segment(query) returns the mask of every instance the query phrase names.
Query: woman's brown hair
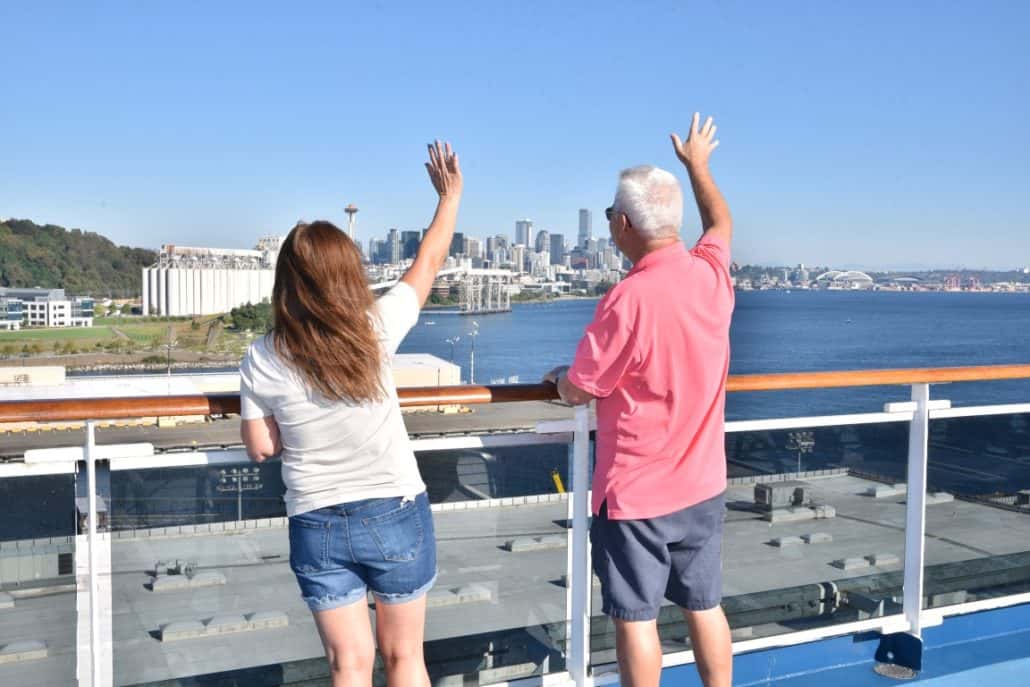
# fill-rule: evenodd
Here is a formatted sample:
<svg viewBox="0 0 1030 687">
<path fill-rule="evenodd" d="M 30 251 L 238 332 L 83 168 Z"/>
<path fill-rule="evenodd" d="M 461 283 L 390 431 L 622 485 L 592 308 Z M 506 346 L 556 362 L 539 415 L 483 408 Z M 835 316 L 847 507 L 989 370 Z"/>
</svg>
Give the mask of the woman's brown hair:
<svg viewBox="0 0 1030 687">
<path fill-rule="evenodd" d="M 300 374 L 307 384 L 329 399 L 361 402 L 381 400 L 385 394 L 380 375 L 383 353 L 373 321 L 374 297 L 368 285 L 358 248 L 346 234 L 330 222 L 318 221 L 309 224 L 298 223 L 285 239 L 278 256 L 272 299 L 274 318 L 272 334 L 275 350 Z"/>
</svg>

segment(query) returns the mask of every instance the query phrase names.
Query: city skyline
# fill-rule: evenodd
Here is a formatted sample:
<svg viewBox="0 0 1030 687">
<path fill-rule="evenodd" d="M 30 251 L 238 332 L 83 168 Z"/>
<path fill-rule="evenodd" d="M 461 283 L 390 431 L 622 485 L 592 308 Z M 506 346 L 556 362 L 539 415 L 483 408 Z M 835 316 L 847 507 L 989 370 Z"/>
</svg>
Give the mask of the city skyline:
<svg viewBox="0 0 1030 687">
<path fill-rule="evenodd" d="M 9 30 L 3 81 L 7 101 L 32 104 L 0 111 L 4 167 L 0 213 L 102 233 L 117 243 L 155 248 L 165 242 L 246 246 L 258 235 L 286 232 L 298 218 L 326 218 L 345 228 L 347 203 L 360 207 L 357 232 L 422 228 L 431 219 L 434 197 L 422 166 L 426 142 L 446 136 L 461 154 L 467 185 L 457 230 L 479 237 L 509 230 L 514 219 L 529 215 L 537 227 L 576 240 L 578 207 L 590 209 L 599 236 L 620 168 L 648 162 L 670 169 L 688 187 L 668 141 L 669 132 L 684 133 L 694 110 L 715 116 L 722 144 L 713 157 L 713 172 L 731 205 L 736 225 L 735 260 L 776 265 L 798 261 L 866 267 L 933 267 L 1012 268 L 1030 262 L 1030 203 L 1027 199 L 1030 95 L 1018 86 L 1030 65 L 1023 29 L 1030 20 L 1030 5 L 999 2 L 938 5 L 932 11 L 884 2 L 830 6 L 806 4 L 632 8 L 620 4 L 483 6 L 458 3 L 429 7 L 339 6 L 327 3 L 296 9 L 224 3 L 203 8 L 109 4 L 3 5 L 0 20 Z M 683 236 L 690 241 L 699 223 L 687 193 Z M 286 36 L 305 36 L 304 50 L 268 50 Z"/>
</svg>

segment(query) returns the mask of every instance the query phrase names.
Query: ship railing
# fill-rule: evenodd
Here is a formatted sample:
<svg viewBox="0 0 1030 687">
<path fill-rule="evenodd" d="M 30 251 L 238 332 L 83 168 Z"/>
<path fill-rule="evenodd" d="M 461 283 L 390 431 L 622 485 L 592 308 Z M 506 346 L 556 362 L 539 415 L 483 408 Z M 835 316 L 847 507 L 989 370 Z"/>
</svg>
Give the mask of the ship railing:
<svg viewBox="0 0 1030 687">
<path fill-rule="evenodd" d="M 952 536 L 933 510 L 941 503 L 956 503 L 952 518 L 971 511 L 983 528 L 1030 528 L 1030 486 L 1019 469 L 1030 464 L 1030 403 L 952 407 L 946 399 L 931 399 L 931 385 L 1030 379 L 1030 364 L 952 368 L 876 370 L 730 376 L 728 393 L 889 386 L 909 387 L 908 398 L 885 404 L 882 411 L 726 422 L 728 461 L 758 455 L 764 469 L 730 478 L 730 488 L 762 489 L 769 499 L 778 486 L 796 490 L 790 505 L 730 502 L 730 513 L 758 513 L 776 525 L 775 511 L 789 519 L 809 515 L 813 527 L 803 536 L 786 535 L 766 542 L 773 563 L 832 539 L 817 531 L 834 497 L 855 502 L 854 485 L 865 485 L 873 512 L 884 512 L 867 526 L 894 534 L 865 549 L 852 542 L 853 554 L 832 562 L 840 572 L 823 582 L 770 589 L 726 589 L 724 608 L 736 631 L 733 651 L 738 654 L 860 633 L 879 633 L 887 661 L 919 667 L 922 631 L 953 616 L 1030 602 L 1030 561 L 1026 531 L 1010 531 L 1003 545 L 987 541 L 999 531 L 983 532 L 979 543 Z M 112 554 L 124 536 L 111 522 L 112 477 L 160 469 L 197 468 L 222 469 L 248 462 L 242 447 L 157 453 L 150 444 L 97 445 L 96 425 L 105 420 L 146 417 L 231 416 L 239 412 L 239 394 L 0 402 L 0 424 L 83 421 L 85 438 L 80 445 L 27 450 L 22 459 L 0 462 L 0 484 L 24 485 L 26 479 L 60 476 L 74 483 L 76 518 L 70 556 L 58 563 L 60 575 L 75 575 L 74 639 L 71 647 L 36 645 L 0 635 L 0 669 L 31 671 L 38 660 L 61 661 L 68 675 L 53 683 L 98 686 L 147 683 L 118 673 L 116 655 Z M 591 570 L 589 536 L 592 434 L 597 425 L 589 407 L 575 407 L 571 418 L 538 422 L 533 430 L 413 439 L 412 447 L 420 457 L 451 452 L 476 452 L 489 461 L 488 452 L 565 444 L 568 458 L 564 480 L 556 474 L 554 494 L 495 498 L 487 483 L 479 501 L 443 501 L 432 506 L 441 521 L 449 513 L 545 503 L 564 510 L 564 580 L 564 617 L 555 618 L 540 609 L 536 633 L 554 645 L 553 659 L 511 665 L 491 654 L 473 668 L 482 684 L 541 685 L 598 685 L 618 682 L 608 622 L 601 614 Z M 553 384 L 404 388 L 398 392 L 402 406 L 421 408 L 557 400 Z M 26 581 L 24 556 L 15 574 L 3 560 L 17 555 L 23 542 L 0 542 L 0 615 L 40 595 Z M 1001 464 L 1012 468 L 1010 481 L 991 493 L 958 487 L 951 494 L 931 490 L 931 469 L 992 484 L 990 470 Z M 665 608 L 660 618 L 665 667 L 693 662 L 676 609 Z M 181 663 L 188 654 L 189 632 L 213 642 L 238 630 L 231 616 L 218 628 L 186 623 Z M 455 599 L 479 593 L 497 607 L 497 589 L 452 590 Z M 149 529 L 145 536 L 188 536 L 186 526 Z M 552 537 L 522 537 L 529 550 L 556 544 Z M 829 462 L 813 460 L 821 441 L 837 452 Z M 247 618 L 243 624 L 275 626 L 280 617 Z M 245 533 L 247 523 L 216 526 L 217 531 Z M 733 549 L 732 518 L 727 520 L 726 550 Z M 255 656 L 239 656 L 238 668 L 253 666 Z M 40 513 L 9 514 L 12 521 L 29 520 Z M 970 455 L 970 461 L 953 463 L 956 455 Z"/>
</svg>

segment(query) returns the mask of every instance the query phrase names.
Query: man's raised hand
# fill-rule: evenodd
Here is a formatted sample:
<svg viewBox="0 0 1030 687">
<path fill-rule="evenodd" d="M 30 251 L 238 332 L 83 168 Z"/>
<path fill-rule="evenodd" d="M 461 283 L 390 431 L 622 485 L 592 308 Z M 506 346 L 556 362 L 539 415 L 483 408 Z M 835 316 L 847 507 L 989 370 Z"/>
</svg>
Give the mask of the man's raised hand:
<svg viewBox="0 0 1030 687">
<path fill-rule="evenodd" d="M 671 139 L 677 156 L 686 167 L 706 165 L 712 151 L 719 145 L 719 141 L 714 139 L 717 127 L 713 123 L 711 115 L 699 129 L 700 114 L 695 111 L 686 141 L 682 141 L 676 133 L 671 134 Z"/>
</svg>

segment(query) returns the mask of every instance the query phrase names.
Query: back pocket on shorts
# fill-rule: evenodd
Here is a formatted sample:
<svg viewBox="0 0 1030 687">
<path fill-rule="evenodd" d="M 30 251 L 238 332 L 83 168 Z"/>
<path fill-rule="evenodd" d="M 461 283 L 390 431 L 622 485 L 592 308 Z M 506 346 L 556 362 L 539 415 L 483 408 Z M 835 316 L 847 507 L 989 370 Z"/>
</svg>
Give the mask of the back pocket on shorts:
<svg viewBox="0 0 1030 687">
<path fill-rule="evenodd" d="M 289 518 L 290 567 L 296 573 L 311 573 L 323 570 L 329 565 L 329 551 L 330 523 L 326 520 L 317 520 L 313 518 L 306 518 L 302 515 Z"/>
<path fill-rule="evenodd" d="M 424 529 L 417 501 L 411 501 L 402 501 L 398 508 L 383 514 L 362 519 L 362 523 L 370 533 L 384 559 L 388 561 L 402 562 L 414 560 L 424 538 Z"/>
</svg>

